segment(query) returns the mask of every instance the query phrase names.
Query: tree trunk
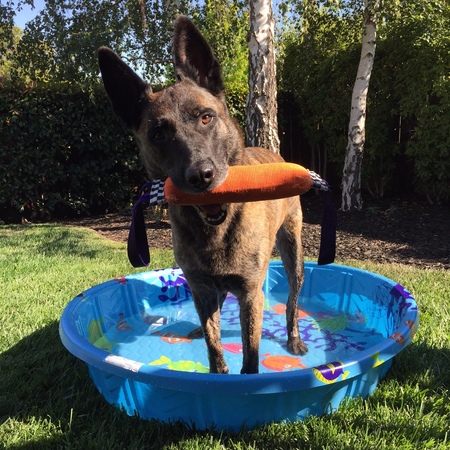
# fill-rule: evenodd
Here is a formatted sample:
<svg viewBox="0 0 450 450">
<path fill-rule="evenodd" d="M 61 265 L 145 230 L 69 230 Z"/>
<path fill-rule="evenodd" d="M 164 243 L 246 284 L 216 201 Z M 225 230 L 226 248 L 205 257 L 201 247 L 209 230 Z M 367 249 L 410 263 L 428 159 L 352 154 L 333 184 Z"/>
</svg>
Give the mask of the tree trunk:
<svg viewBox="0 0 450 450">
<path fill-rule="evenodd" d="M 365 0 L 364 21 L 361 56 L 352 95 L 351 111 L 348 132 L 348 141 L 344 165 L 342 183 L 342 196 L 341 211 L 349 211 L 355 209 L 362 210 L 361 182 L 361 173 L 365 136 L 366 105 L 369 83 L 374 61 L 376 45 L 376 22 L 368 6 L 368 0 Z"/>
<path fill-rule="evenodd" d="M 249 47 L 249 92 L 246 105 L 247 109 L 246 134 L 247 145 L 267 148 L 274 152 L 279 154 L 280 143 L 278 133 L 276 72 L 274 46 L 274 32 L 275 22 L 273 17 L 271 0 L 250 0 L 250 31 L 247 39 Z"/>
</svg>

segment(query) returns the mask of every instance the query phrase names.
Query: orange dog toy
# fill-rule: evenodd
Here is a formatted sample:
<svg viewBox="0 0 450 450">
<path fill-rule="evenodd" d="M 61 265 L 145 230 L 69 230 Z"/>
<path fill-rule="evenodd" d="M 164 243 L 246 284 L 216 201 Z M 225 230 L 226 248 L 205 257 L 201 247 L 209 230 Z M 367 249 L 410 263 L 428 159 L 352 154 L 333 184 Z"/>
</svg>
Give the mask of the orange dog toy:
<svg viewBox="0 0 450 450">
<path fill-rule="evenodd" d="M 277 199 L 299 195 L 308 191 L 313 186 L 313 180 L 309 171 L 303 167 L 297 164 L 281 162 L 247 166 L 233 166 L 229 167 L 228 175 L 225 181 L 218 187 L 211 191 L 198 194 L 188 194 L 176 188 L 170 178 L 165 181 L 164 188 L 164 197 L 166 202 L 170 204 L 187 205 L 200 205 L 220 203 L 235 203 Z"/>
<path fill-rule="evenodd" d="M 216 205 L 226 203 L 234 203 L 280 199 L 303 194 L 313 187 L 323 191 L 324 211 L 320 251 L 318 264 L 327 264 L 334 261 L 336 229 L 336 214 L 332 200 L 332 194 L 327 183 L 316 174 L 297 164 L 283 162 L 244 166 L 230 166 L 228 172 L 228 176 L 222 184 L 211 191 L 197 194 L 188 194 L 176 188 L 171 179 L 163 180 L 155 180 L 144 185 L 141 189 L 140 197 L 133 209 L 131 226 L 128 241 L 128 254 L 130 261 L 134 267 L 148 266 L 150 259 L 142 205 L 160 205 L 166 203 L 180 205 Z"/>
</svg>

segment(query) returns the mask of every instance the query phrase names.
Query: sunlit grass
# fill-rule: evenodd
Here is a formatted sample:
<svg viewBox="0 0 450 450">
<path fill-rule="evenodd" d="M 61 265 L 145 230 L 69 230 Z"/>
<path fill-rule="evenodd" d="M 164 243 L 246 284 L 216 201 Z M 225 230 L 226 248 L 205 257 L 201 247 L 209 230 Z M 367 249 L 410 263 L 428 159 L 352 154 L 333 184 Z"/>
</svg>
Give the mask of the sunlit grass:
<svg viewBox="0 0 450 450">
<path fill-rule="evenodd" d="M 211 430 L 198 432 L 179 424 L 161 424 L 130 417 L 105 402 L 90 380 L 85 365 L 67 352 L 60 342 L 57 324 L 64 308 L 71 299 L 86 288 L 133 271 L 128 262 L 125 245 L 111 242 L 88 230 L 47 225 L 33 226 L 0 227 L 0 448 L 17 449 L 49 449 L 58 448 L 81 449 L 393 449 L 450 449 L 450 273 L 445 271 L 421 270 L 402 265 L 385 265 L 347 261 L 343 263 L 379 273 L 400 283 L 412 293 L 418 303 L 421 315 L 421 324 L 413 342 L 396 359 L 386 378 L 368 400 L 355 399 L 349 401 L 333 414 L 293 424 L 270 424 L 260 429 L 238 434 L 217 433 Z M 152 269 L 175 265 L 170 251 L 152 251 Z"/>
</svg>

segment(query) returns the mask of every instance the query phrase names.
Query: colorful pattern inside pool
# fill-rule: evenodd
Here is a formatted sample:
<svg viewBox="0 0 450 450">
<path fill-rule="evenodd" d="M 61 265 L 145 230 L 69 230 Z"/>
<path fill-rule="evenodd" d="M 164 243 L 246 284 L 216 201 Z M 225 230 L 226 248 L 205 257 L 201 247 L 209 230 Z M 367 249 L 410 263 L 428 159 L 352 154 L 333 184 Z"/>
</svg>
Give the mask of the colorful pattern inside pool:
<svg viewBox="0 0 450 450">
<path fill-rule="evenodd" d="M 394 317 L 392 308 L 402 308 L 392 302 L 392 285 L 359 286 L 333 287 L 330 292 L 314 293 L 304 289 L 300 298 L 298 313 L 301 336 L 310 351 L 304 356 L 296 357 L 286 351 L 285 305 L 287 288 L 280 280 L 266 280 L 263 331 L 260 349 L 260 373 L 271 373 L 317 367 L 327 369 L 317 371 L 316 377 L 328 377 L 320 381 L 332 384 L 337 378 L 344 379 L 348 374 L 340 363 L 374 346 L 389 335 L 389 330 L 394 328 L 389 322 L 390 316 Z M 88 327 L 88 340 L 97 347 L 117 355 L 152 366 L 174 370 L 192 372 L 208 372 L 207 350 L 203 339 L 188 339 L 189 333 L 198 327 L 199 323 L 189 288 L 182 274 L 175 270 L 171 272 L 163 271 L 151 283 L 129 277 L 113 280 L 107 293 L 111 297 L 107 317 L 103 317 L 101 311 L 96 312 Z M 239 306 L 236 298 L 229 294 L 223 306 L 221 317 L 222 341 L 225 357 L 231 373 L 239 373 L 242 362 L 242 350 L 239 319 Z M 115 309 L 114 304 L 116 296 L 131 296 L 133 307 L 123 307 L 123 297 Z M 372 358 L 375 366 L 382 363 L 378 353 L 374 351 Z M 354 294 L 349 296 L 344 292 L 353 290 Z M 104 296 L 106 292 L 98 292 L 97 295 Z M 387 323 L 380 326 L 380 319 Z M 397 298 L 402 298 L 400 290 Z"/>
</svg>

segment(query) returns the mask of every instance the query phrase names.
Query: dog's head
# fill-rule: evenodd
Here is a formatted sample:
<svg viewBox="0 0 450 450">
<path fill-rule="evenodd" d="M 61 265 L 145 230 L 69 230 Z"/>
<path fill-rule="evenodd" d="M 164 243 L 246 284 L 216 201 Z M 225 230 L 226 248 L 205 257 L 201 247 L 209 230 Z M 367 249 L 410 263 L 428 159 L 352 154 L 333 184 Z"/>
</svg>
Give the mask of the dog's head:
<svg viewBox="0 0 450 450">
<path fill-rule="evenodd" d="M 175 73 L 177 78 L 177 83 L 159 92 L 153 92 L 150 86 L 145 82 L 124 62 L 112 51 L 105 47 L 100 48 L 98 53 L 100 67 L 105 88 L 111 100 L 115 112 L 134 133 L 140 150 L 142 159 L 151 178 L 170 178 L 178 188 L 189 193 L 200 193 L 211 190 L 220 185 L 226 178 L 229 165 L 237 164 L 243 147 L 243 139 L 235 121 L 229 117 L 224 97 L 221 69 L 208 44 L 199 31 L 188 18 L 179 15 L 174 25 L 173 49 Z M 215 213 L 211 207 L 210 216 L 220 216 L 216 204 Z"/>
</svg>

